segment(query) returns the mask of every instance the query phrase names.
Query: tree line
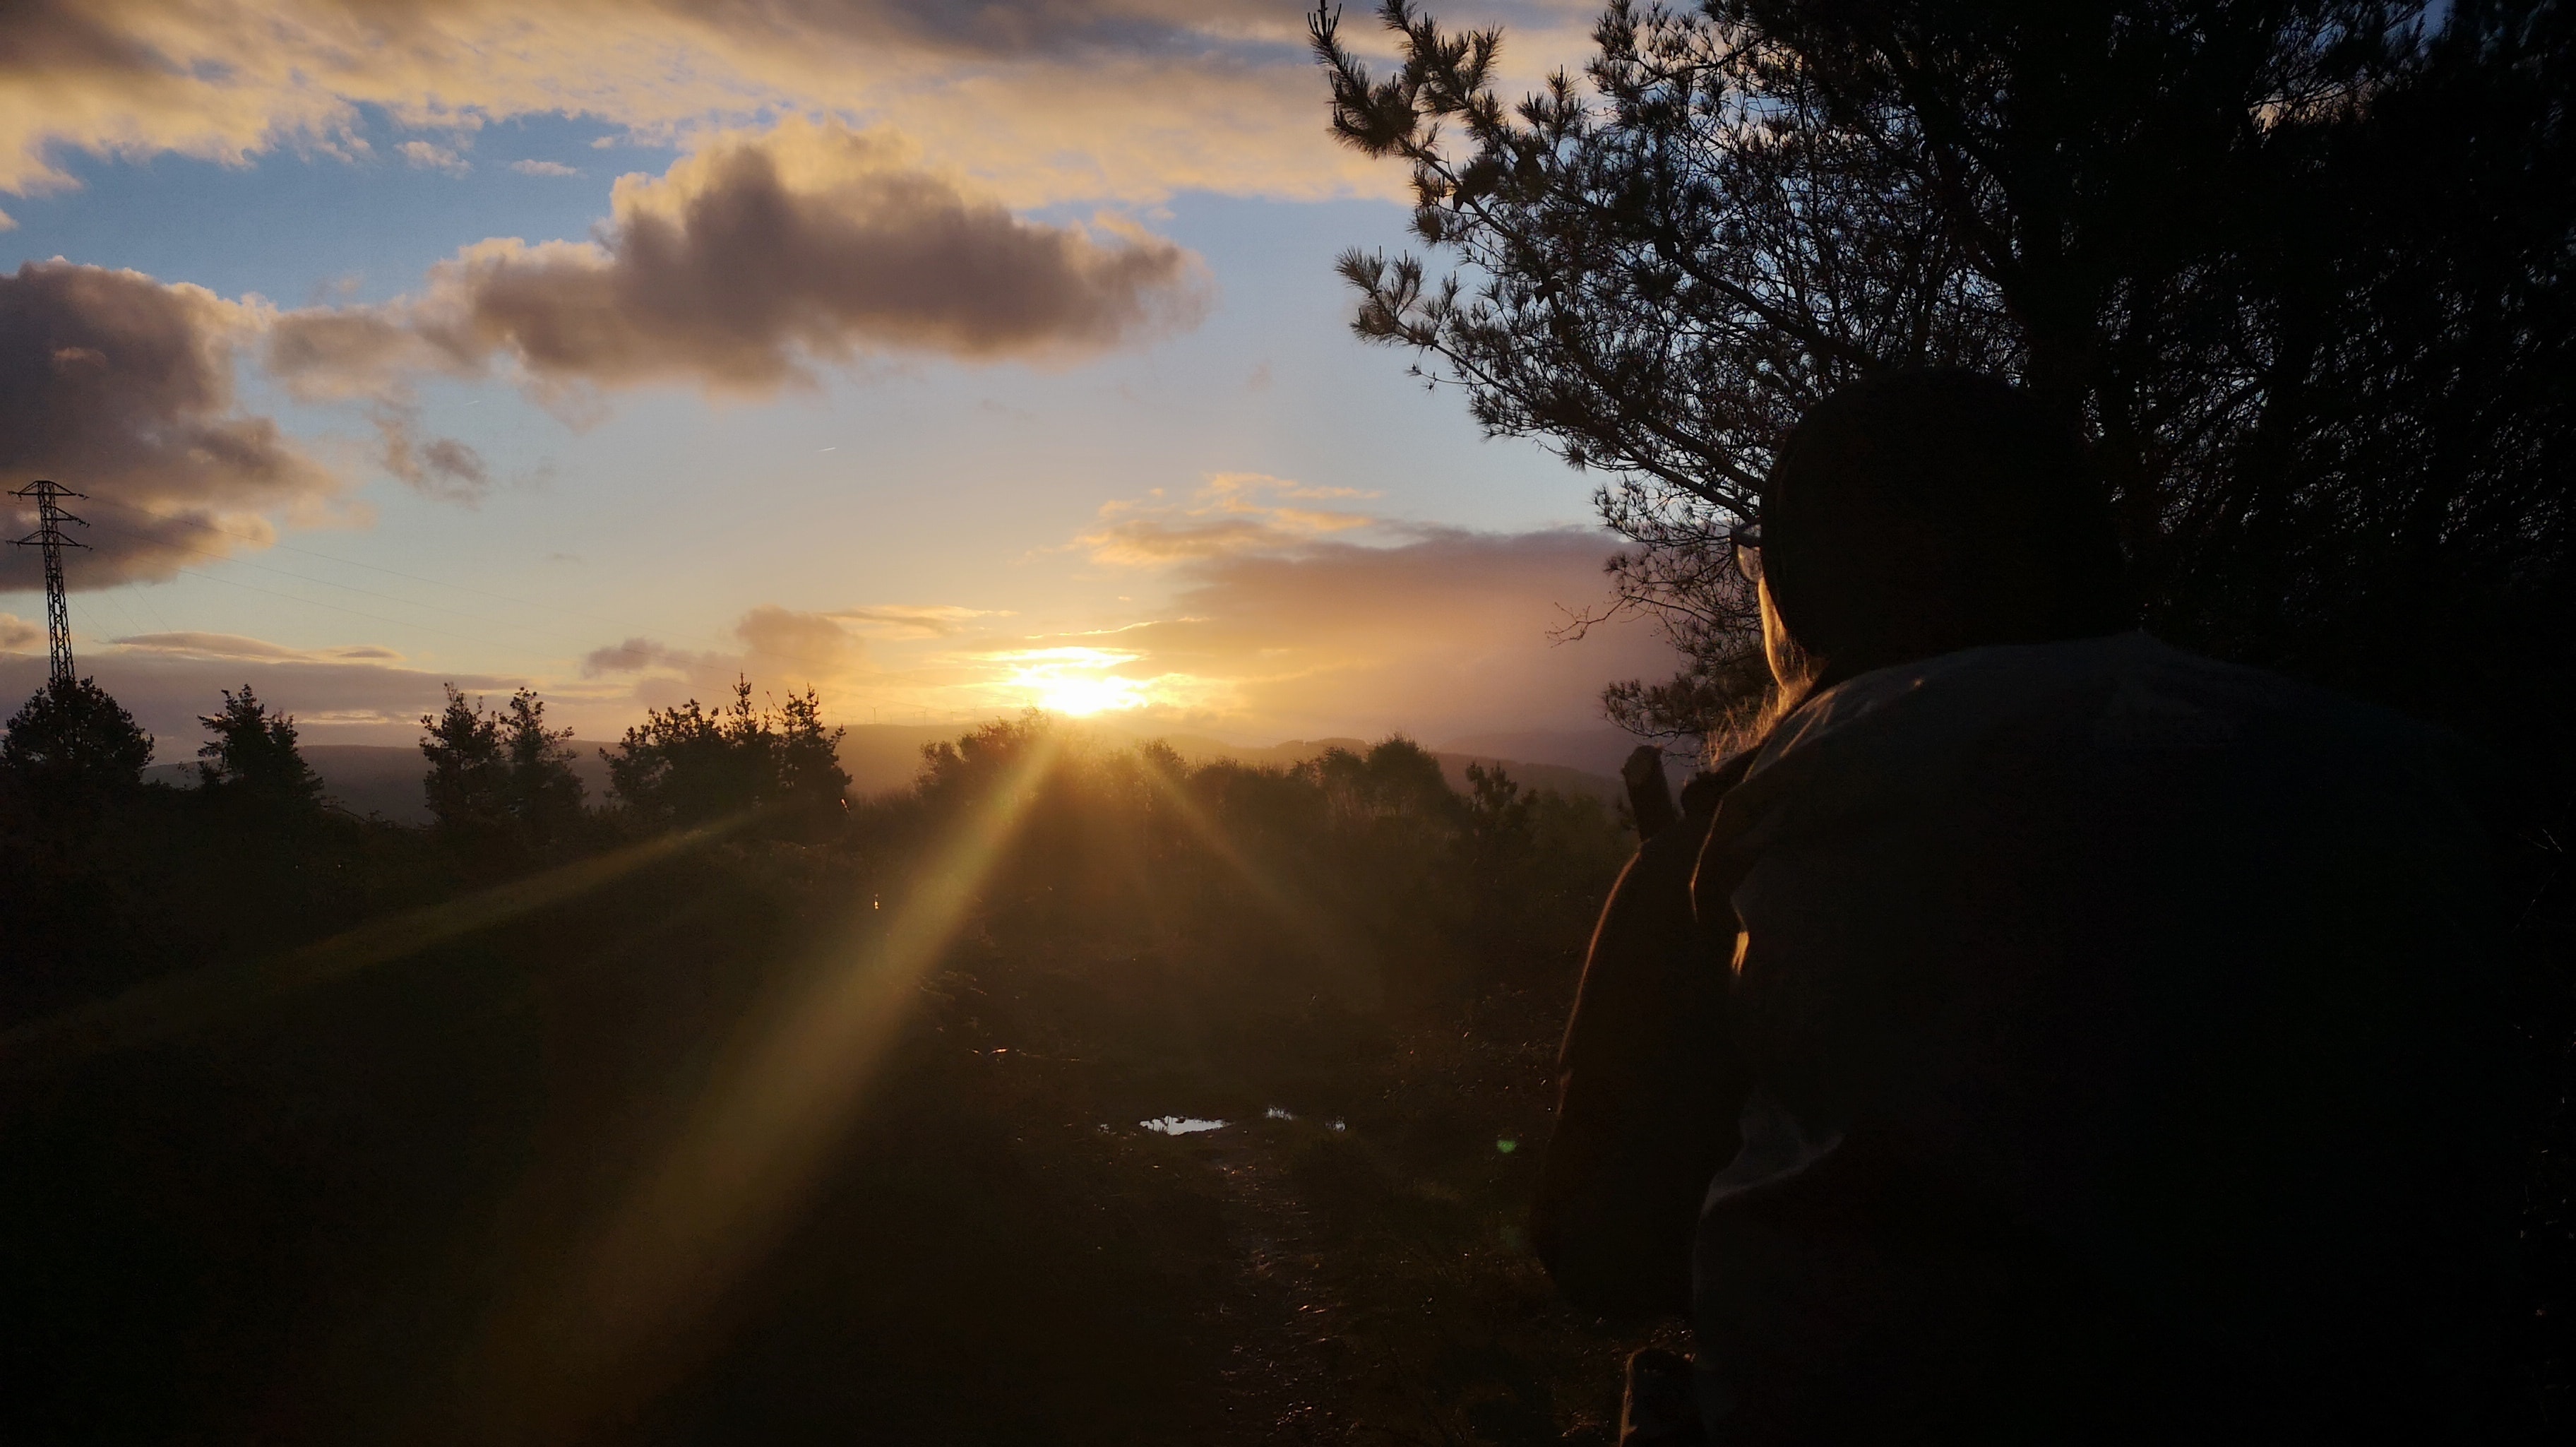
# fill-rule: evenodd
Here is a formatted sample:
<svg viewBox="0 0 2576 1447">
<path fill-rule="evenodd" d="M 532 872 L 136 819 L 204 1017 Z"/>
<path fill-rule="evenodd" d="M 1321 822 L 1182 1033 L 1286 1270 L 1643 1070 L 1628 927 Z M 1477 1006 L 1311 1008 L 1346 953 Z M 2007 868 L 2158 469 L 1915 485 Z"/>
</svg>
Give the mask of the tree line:
<svg viewBox="0 0 2576 1447">
<path fill-rule="evenodd" d="M 743 835 L 792 843 L 829 842 L 845 829 L 847 779 L 835 757 L 842 730 L 826 725 L 811 691 L 762 707 L 740 682 L 727 706 L 654 708 L 607 750 L 608 797 L 588 799 L 566 730 L 548 724 L 545 699 L 523 688 L 495 707 L 448 687 L 441 711 L 420 718 L 426 828 L 359 816 L 335 804 L 302 750 L 298 722 L 245 684 L 196 721 L 204 733 L 193 758 L 194 788 L 149 779 L 159 742 L 106 690 L 88 678 L 48 681 L 10 717 L 0 738 L 0 910 L 14 923 L 0 934 L 0 1019 L 21 1019 L 170 971 L 284 948 L 473 887 L 668 829 L 728 820 Z"/>
<path fill-rule="evenodd" d="M 714 825 L 719 848 L 797 850 L 798 865 L 893 881 L 938 856 L 937 842 L 985 817 L 999 790 L 1022 791 L 983 894 L 990 931 L 1045 949 L 1156 951 L 1176 938 L 1199 939 L 1207 989 L 1372 1003 L 1470 1000 L 1499 985 L 1566 987 L 1592 914 L 1629 847 L 1624 815 L 1595 799 L 1525 789 L 1498 769 L 1470 768 L 1464 791 L 1451 788 L 1434 756 L 1402 737 L 1284 767 L 1188 763 L 1163 744 L 1106 750 L 1034 713 L 927 746 L 912 788 L 854 801 L 836 754 L 843 735 L 810 690 L 764 703 L 739 679 L 725 702 L 652 709 L 606 750 L 607 798 L 589 800 L 568 730 L 549 723 L 545 699 L 524 687 L 496 705 L 447 686 L 441 711 L 420 718 L 426 826 L 361 817 L 334 805 L 300 749 L 297 722 L 244 685 L 202 718 L 194 789 L 147 781 L 156 742 L 109 693 L 89 679 L 47 684 L 16 713 L 0 741 L 0 905 L 23 923 L 0 937 L 0 1020 L 18 1019 L 172 970 L 275 950 L 633 840 Z"/>
<path fill-rule="evenodd" d="M 738 679 L 731 703 L 709 709 L 695 700 L 649 712 L 603 755 L 611 775 L 609 811 L 629 827 L 697 824 L 747 808 L 805 820 L 842 808 L 849 781 L 836 756 L 844 729 L 826 726 L 814 691 L 755 707 L 750 682 Z M 437 830 L 460 839 L 541 849 L 578 835 L 589 812 L 570 742 L 572 730 L 549 728 L 541 695 L 523 686 L 496 709 L 448 684 L 441 713 L 421 716 L 424 799 Z M 50 680 L 11 717 L 0 740 L 0 788 L 31 824 L 98 811 L 144 788 L 157 741 L 93 678 Z M 197 790 L 211 807 L 289 815 L 325 809 L 324 783 L 302 756 L 294 716 L 272 711 L 248 684 L 222 693 L 222 707 L 197 719 L 209 738 L 197 748 Z"/>
</svg>

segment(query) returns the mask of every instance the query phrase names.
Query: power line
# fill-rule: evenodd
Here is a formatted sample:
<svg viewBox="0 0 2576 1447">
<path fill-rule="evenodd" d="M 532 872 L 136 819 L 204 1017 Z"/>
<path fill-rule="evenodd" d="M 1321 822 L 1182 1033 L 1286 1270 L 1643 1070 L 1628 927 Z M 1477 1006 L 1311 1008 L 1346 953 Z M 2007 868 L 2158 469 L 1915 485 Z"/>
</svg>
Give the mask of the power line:
<svg viewBox="0 0 2576 1447">
<path fill-rule="evenodd" d="M 135 614 L 118 595 L 119 590 L 100 589 L 93 592 L 91 597 L 113 603 L 122 618 L 123 616 L 137 633 L 143 631 Z"/>
<path fill-rule="evenodd" d="M 292 572 L 248 561 L 223 552 L 191 546 L 110 525 L 104 525 L 110 532 L 155 546 L 188 552 L 283 577 L 395 602 L 407 606 L 429 609 L 480 623 L 525 629 L 528 625 L 508 620 L 491 618 L 421 601 Z"/>
<path fill-rule="evenodd" d="M 320 600 L 253 585 L 188 568 L 178 568 L 178 573 L 210 582 L 356 616 L 391 625 L 430 633 L 483 647 L 518 653 L 524 656 L 552 661 L 556 656 L 495 640 L 459 634 L 413 621 L 397 619 Z M 325 580 L 298 579 L 330 586 Z M 393 599 L 399 602 L 408 602 L 412 600 Z"/>
<path fill-rule="evenodd" d="M 517 605 L 570 618 L 582 618 L 622 630 L 632 624 L 625 621 L 314 551 L 227 529 L 190 517 L 160 514 L 112 499 L 93 497 L 92 501 L 123 509 L 158 523 L 175 522 L 233 540 Z M 432 611 L 484 625 L 541 633 L 528 624 L 479 614 L 248 561 L 232 553 L 188 545 L 160 536 L 107 524 L 107 530 L 134 541 L 133 553 L 141 553 L 148 547 L 172 549 L 310 584 Z M 553 662 L 559 654 L 526 648 L 273 589 L 262 588 L 198 570 L 181 568 L 174 570 L 183 575 L 456 640 Z M 711 641 L 719 641 L 713 633 L 698 629 Z"/>
<path fill-rule="evenodd" d="M 150 602 L 130 577 L 123 586 L 122 591 L 130 597 L 134 604 L 154 619 L 160 631 L 167 632 L 173 631 L 166 620 Z"/>
</svg>

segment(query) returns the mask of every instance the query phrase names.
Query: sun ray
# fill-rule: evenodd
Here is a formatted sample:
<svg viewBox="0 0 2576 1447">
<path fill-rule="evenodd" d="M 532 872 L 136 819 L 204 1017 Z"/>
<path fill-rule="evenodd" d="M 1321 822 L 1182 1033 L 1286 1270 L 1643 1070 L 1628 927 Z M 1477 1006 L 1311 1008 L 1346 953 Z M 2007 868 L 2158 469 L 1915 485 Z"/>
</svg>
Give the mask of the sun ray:
<svg viewBox="0 0 2576 1447">
<path fill-rule="evenodd" d="M 591 892 L 646 867 L 687 853 L 743 828 L 761 814 L 756 808 L 709 825 L 664 834 L 615 851 L 376 921 L 272 958 L 245 965 L 224 965 L 164 976 L 111 998 L 51 1015 L 0 1033 L 0 1071 L 31 1071 L 179 1035 L 248 1015 L 304 988 L 348 977 Z"/>
<path fill-rule="evenodd" d="M 1349 963 L 1366 959 L 1369 953 L 1364 943 L 1347 937 L 1329 926 L 1334 913 L 1303 898 L 1292 886 L 1245 855 L 1227 832 L 1182 785 L 1180 780 L 1161 770 L 1148 768 L 1145 773 L 1167 804 L 1200 845 L 1229 869 L 1251 891 L 1256 901 L 1280 926 L 1306 940 L 1325 959 Z M 1373 979 L 1354 983 L 1373 986 Z"/>
<path fill-rule="evenodd" d="M 500 1396 L 537 1419 L 510 1424 L 500 1436 L 546 1442 L 573 1435 L 621 1384 L 652 1377 L 656 1354 L 676 1351 L 688 1324 L 759 1258 L 808 1191 L 827 1153 L 855 1112 L 925 973 L 943 956 L 1059 755 L 1063 741 L 1047 730 L 949 833 L 876 938 L 867 938 L 870 912 L 859 916 L 809 973 L 752 1016 L 711 1088 L 556 1280 L 497 1323 L 492 1358 L 525 1390 Z"/>
</svg>

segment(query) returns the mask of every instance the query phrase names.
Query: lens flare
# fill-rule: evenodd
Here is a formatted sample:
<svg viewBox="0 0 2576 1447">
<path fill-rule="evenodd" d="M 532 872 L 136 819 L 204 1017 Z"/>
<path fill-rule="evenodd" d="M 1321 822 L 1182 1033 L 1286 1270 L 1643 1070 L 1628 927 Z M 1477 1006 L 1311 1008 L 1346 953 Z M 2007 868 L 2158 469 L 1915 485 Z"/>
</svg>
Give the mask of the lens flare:
<svg viewBox="0 0 2576 1447">
<path fill-rule="evenodd" d="M 1168 808 L 1208 853 L 1226 866 L 1280 928 L 1302 939 L 1324 959 L 1341 962 L 1345 968 L 1344 986 L 1355 1005 L 1377 1005 L 1378 976 L 1371 966 L 1372 950 L 1367 941 L 1353 938 L 1330 927 L 1332 913 L 1305 898 L 1275 870 L 1263 868 L 1240 850 L 1231 836 L 1174 777 L 1159 770 L 1147 769 L 1146 775 Z"/>
<path fill-rule="evenodd" d="M 0 1074 L 36 1070 L 213 1026 L 250 1014 L 310 986 L 356 974 L 593 891 L 640 868 L 681 855 L 740 829 L 759 815 L 755 809 L 700 828 L 671 832 L 625 848 L 371 923 L 268 960 L 167 975 L 104 1001 L 61 1012 L 0 1033 Z"/>
<path fill-rule="evenodd" d="M 692 1334 L 687 1328 L 759 1259 L 794 1214 L 853 1114 L 915 997 L 917 984 L 944 954 L 1060 753 L 1061 739 L 1045 732 L 937 846 L 906 897 L 879 910 L 863 906 L 802 976 L 753 1013 L 712 1084 L 664 1148 L 553 1279 L 496 1321 L 490 1354 L 524 1391 L 503 1393 L 494 1407 L 529 1419 L 492 1425 L 496 1439 L 570 1441 L 628 1390 L 661 1375 Z"/>
</svg>

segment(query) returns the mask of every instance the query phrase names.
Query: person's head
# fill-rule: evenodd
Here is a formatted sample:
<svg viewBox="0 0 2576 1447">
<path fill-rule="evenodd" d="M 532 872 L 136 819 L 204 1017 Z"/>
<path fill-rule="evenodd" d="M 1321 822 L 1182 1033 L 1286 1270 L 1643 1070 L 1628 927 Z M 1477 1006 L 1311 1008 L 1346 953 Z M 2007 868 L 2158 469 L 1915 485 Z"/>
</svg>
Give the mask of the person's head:
<svg viewBox="0 0 2576 1447">
<path fill-rule="evenodd" d="M 1796 666 L 1823 682 L 1967 647 L 2090 637 L 2134 626 L 2135 616 L 2108 506 L 2085 444 L 2069 421 L 1998 378 L 1962 371 L 1912 371 L 1877 375 L 1833 393 L 1810 410 L 1785 441 L 1767 479 L 1759 537 L 1764 624 L 1776 670 Z"/>
</svg>

